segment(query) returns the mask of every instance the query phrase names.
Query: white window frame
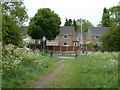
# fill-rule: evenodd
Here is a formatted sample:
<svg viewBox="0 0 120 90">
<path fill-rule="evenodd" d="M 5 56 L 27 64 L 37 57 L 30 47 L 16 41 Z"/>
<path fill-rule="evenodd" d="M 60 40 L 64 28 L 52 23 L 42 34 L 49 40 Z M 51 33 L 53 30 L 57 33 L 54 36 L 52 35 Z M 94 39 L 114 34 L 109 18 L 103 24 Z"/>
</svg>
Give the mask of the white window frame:
<svg viewBox="0 0 120 90">
<path fill-rule="evenodd" d="M 99 40 L 100 36 L 95 36 L 95 39 L 98 40 Z M 99 38 L 96 38 L 97 37 Z"/>
<path fill-rule="evenodd" d="M 79 45 L 79 43 L 75 42 L 74 41 L 74 46 L 80 46 Z M 77 45 L 75 45 L 75 44 L 76 44 Z"/>
<path fill-rule="evenodd" d="M 69 46 L 69 42 L 64 42 L 63 46 Z M 64 44 L 67 43 L 67 45 Z"/>
</svg>

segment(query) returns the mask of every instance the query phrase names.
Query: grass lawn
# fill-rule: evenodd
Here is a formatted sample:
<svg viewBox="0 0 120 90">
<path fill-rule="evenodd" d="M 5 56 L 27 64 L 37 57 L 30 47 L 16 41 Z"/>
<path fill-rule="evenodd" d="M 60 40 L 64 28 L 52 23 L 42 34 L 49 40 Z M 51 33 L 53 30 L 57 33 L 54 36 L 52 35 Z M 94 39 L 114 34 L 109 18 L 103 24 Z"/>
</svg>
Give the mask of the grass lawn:
<svg viewBox="0 0 120 90">
<path fill-rule="evenodd" d="M 69 55 L 65 54 L 67 55 L 58 55 L 56 56 L 68 57 L 75 57 L 75 54 L 67 54 Z"/>
<path fill-rule="evenodd" d="M 56 80 L 52 81 L 48 86 L 45 87 L 50 88 L 114 88 L 118 87 L 118 63 L 117 58 L 118 60 L 118 54 L 116 53 L 107 53 L 109 52 L 102 53 L 98 52 L 96 53 L 89 53 L 86 55 L 79 55 L 77 59 L 72 60 L 68 60 L 64 62 L 65 66 L 64 67 L 61 71 L 57 76 Z"/>
</svg>

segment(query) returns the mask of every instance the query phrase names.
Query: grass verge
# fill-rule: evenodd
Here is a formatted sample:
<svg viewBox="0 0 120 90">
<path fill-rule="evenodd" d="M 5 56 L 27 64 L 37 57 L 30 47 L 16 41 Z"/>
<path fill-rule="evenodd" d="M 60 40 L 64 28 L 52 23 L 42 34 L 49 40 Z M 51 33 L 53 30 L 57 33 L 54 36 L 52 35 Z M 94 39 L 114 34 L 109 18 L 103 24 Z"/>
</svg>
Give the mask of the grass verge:
<svg viewBox="0 0 120 90">
<path fill-rule="evenodd" d="M 96 53 L 89 53 L 86 55 L 79 55 L 77 59 L 73 60 L 68 60 L 64 63 L 65 65 L 63 70 L 57 75 L 57 79 L 52 82 L 47 86 L 45 87 L 50 88 L 117 88 L 118 86 L 118 54 L 116 53 L 107 53 L 109 52 L 102 53 L 98 52 Z"/>
<path fill-rule="evenodd" d="M 53 58 L 46 56 L 42 56 L 38 50 L 34 51 L 30 50 L 17 49 L 16 46 L 12 45 L 6 45 L 8 46 L 4 46 L 2 52 L 3 50 L 2 57 L 2 88 L 26 88 L 30 87 L 33 83 L 35 81 L 39 79 L 42 79 L 43 76 L 48 75 L 55 69 L 60 65 L 54 62 L 58 60 L 57 58 Z"/>
</svg>

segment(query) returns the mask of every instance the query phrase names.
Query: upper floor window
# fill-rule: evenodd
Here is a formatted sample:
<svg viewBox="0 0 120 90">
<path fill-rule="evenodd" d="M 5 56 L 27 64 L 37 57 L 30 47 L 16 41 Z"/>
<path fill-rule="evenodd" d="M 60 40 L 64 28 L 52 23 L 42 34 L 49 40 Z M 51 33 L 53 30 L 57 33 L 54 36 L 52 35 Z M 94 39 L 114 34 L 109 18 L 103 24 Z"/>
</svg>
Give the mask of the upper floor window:
<svg viewBox="0 0 120 90">
<path fill-rule="evenodd" d="M 96 36 L 94 37 L 98 40 L 100 36 Z"/>
<path fill-rule="evenodd" d="M 63 38 L 68 39 L 68 35 L 64 35 Z"/>
<path fill-rule="evenodd" d="M 77 38 L 77 41 L 80 41 L 80 38 Z"/>
</svg>

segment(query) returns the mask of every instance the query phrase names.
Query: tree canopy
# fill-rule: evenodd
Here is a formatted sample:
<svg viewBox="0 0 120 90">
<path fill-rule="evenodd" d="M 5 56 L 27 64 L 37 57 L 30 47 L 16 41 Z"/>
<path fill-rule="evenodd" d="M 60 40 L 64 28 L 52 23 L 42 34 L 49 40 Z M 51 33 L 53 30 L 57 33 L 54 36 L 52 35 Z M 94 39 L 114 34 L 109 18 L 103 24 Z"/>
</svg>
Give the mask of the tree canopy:
<svg viewBox="0 0 120 90">
<path fill-rule="evenodd" d="M 18 45 L 20 44 L 22 40 L 21 39 L 20 26 L 24 24 L 23 23 L 28 19 L 28 17 L 25 7 L 22 2 L 3 2 L 1 3 L 2 7 L 2 38 L 3 44 L 7 44 L 12 43 L 10 44 Z"/>
<path fill-rule="evenodd" d="M 85 19 L 80 19 L 79 18 L 76 22 L 77 25 L 77 29 L 80 33 L 81 29 L 81 20 L 82 20 L 82 30 L 85 31 L 89 28 L 93 27 L 93 24 L 89 21 Z"/>
<path fill-rule="evenodd" d="M 108 28 L 107 32 L 101 37 L 102 44 L 105 49 L 109 51 L 120 51 L 120 26 L 118 25 L 114 25 L 116 24 L 112 25 L 112 26 Z"/>
<path fill-rule="evenodd" d="M 12 18 L 8 18 L 10 17 L 4 14 L 2 17 L 2 22 L 3 20 L 2 25 L 2 38 L 3 44 L 11 44 L 9 43 L 16 45 L 20 44 L 21 40 L 21 36 L 19 26 L 18 28 L 18 24 L 17 26 L 16 24 Z"/>
<path fill-rule="evenodd" d="M 103 10 L 103 14 L 101 23 L 103 27 L 108 27 L 112 25 L 113 24 L 114 24 L 118 25 L 120 21 L 120 16 L 119 18 L 120 14 L 120 6 L 114 6 L 108 9 L 104 8 Z"/>
<path fill-rule="evenodd" d="M 105 7 L 103 10 L 102 22 L 101 20 L 101 22 L 103 27 L 109 27 L 110 23 L 110 16 L 108 11 Z"/>
<path fill-rule="evenodd" d="M 81 25 L 81 20 L 82 20 L 82 24 L 83 30 L 84 31 L 91 27 L 93 27 L 92 23 L 85 19 L 80 19 L 75 20 L 75 18 L 72 22 L 72 19 L 67 19 L 67 17 L 64 25 L 65 26 L 74 26 L 76 31 L 80 32 L 81 28 L 80 29 Z"/>
<path fill-rule="evenodd" d="M 33 39 L 41 39 L 45 36 L 48 40 L 53 40 L 58 35 L 60 31 L 60 27 L 59 25 L 61 24 L 60 17 L 59 18 L 58 14 L 54 13 L 55 12 L 50 10 L 52 9 L 46 8 L 41 8 L 43 9 L 39 9 L 33 18 L 32 17 L 29 24 L 28 33 Z"/>
<path fill-rule="evenodd" d="M 73 24 L 73 23 L 72 19 L 67 19 L 67 17 L 64 25 L 65 26 L 72 26 Z"/>
<path fill-rule="evenodd" d="M 5 14 L 14 19 L 15 22 L 19 25 L 24 25 L 22 24 L 28 20 L 28 16 L 26 11 L 27 11 L 26 7 L 22 5 L 25 3 L 21 2 L 2 2 L 2 13 Z"/>
</svg>

